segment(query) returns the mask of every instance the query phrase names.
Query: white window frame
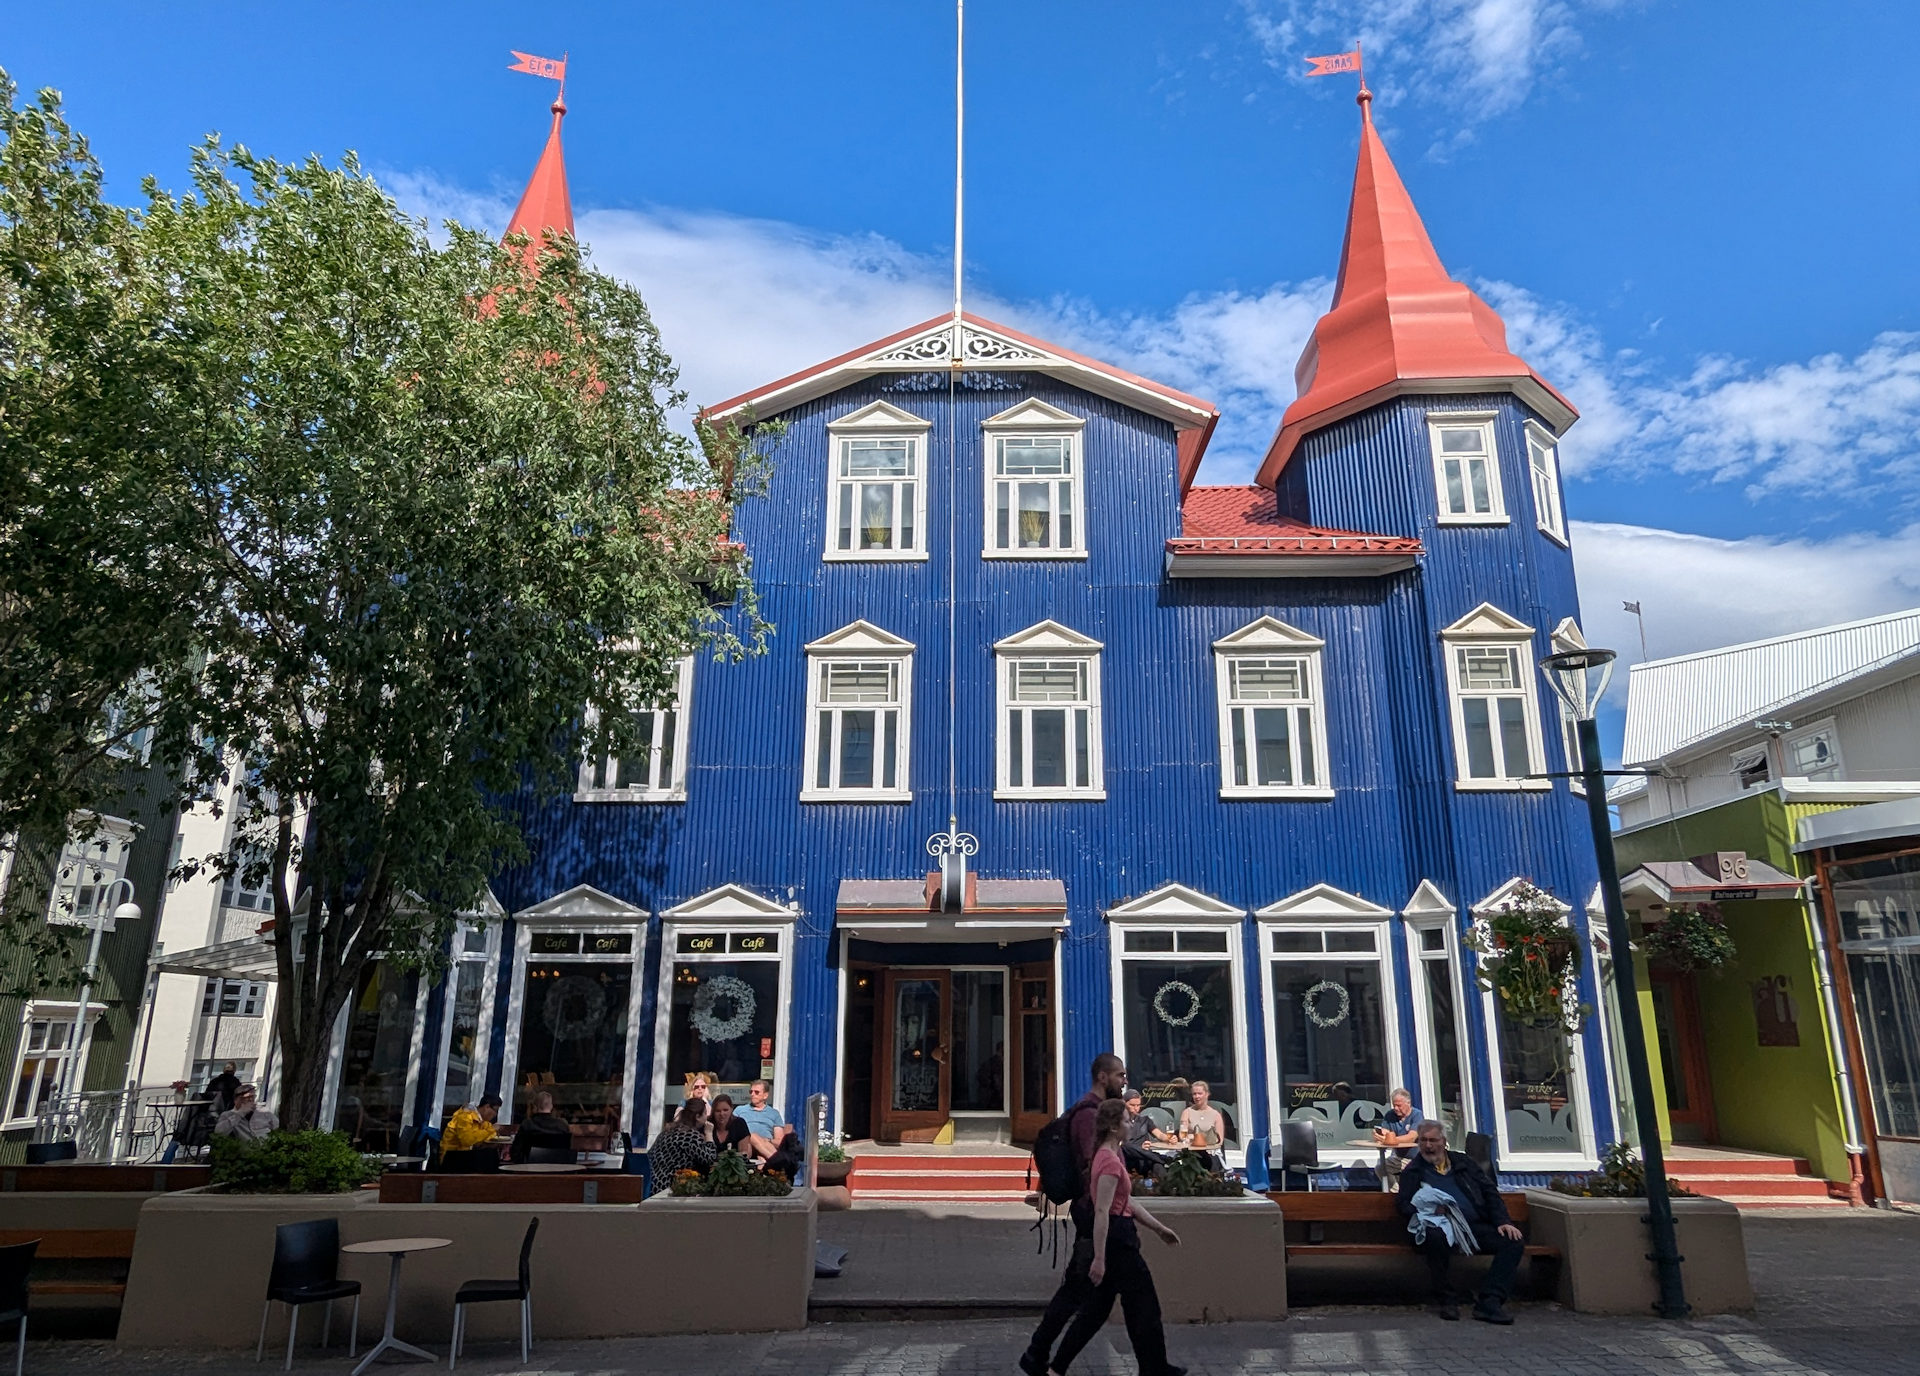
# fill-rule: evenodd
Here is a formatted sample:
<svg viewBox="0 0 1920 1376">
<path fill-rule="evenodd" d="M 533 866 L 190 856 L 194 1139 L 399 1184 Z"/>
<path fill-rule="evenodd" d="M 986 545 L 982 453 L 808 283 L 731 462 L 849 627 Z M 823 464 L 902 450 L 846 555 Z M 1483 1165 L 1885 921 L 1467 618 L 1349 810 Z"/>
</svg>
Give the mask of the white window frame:
<svg viewBox="0 0 1920 1376">
<path fill-rule="evenodd" d="M 1469 991 L 1463 966 L 1456 909 L 1430 880 L 1423 880 L 1400 914 L 1406 926 L 1416 1049 L 1419 1062 L 1419 1107 L 1428 1117 L 1438 1118 L 1441 1095 L 1439 1077 L 1439 1040 L 1434 1027 L 1427 985 L 1437 975 L 1447 980 L 1453 999 L 1455 1043 L 1460 1055 L 1462 1144 L 1465 1131 L 1478 1130 L 1477 1083 L 1469 1030 Z M 1425 949 L 1424 935 L 1436 931 L 1443 937 L 1440 952 L 1430 953 Z"/>
<path fill-rule="evenodd" d="M 1283 931 L 1325 933 L 1365 931 L 1374 937 L 1372 957 L 1380 969 L 1388 1091 L 1405 1083 L 1399 1011 L 1400 992 L 1391 940 L 1392 911 L 1323 882 L 1255 911 L 1259 944 L 1266 1053 L 1269 1136 L 1278 1136 L 1278 1125 L 1291 1120 L 1314 1123 L 1324 1165 L 1350 1153 L 1353 1168 L 1371 1167 L 1377 1160 L 1377 1151 L 1344 1146 L 1354 1136 L 1341 1124 L 1307 1112 L 1297 1119 L 1288 1117 L 1279 1062 L 1277 1009 L 1272 987 L 1273 965 L 1345 957 L 1362 960 L 1370 958 L 1366 952 L 1275 952 L 1275 933 Z M 1390 1110 L 1390 1102 L 1377 1106 Z"/>
<path fill-rule="evenodd" d="M 913 644 L 862 619 L 805 645 L 806 656 L 805 718 L 800 799 L 804 802 L 904 802 L 912 799 L 910 766 L 911 754 Z M 839 784 L 840 754 L 838 748 L 843 711 L 870 708 L 894 712 L 897 719 L 895 751 L 895 785 L 884 787 L 883 735 L 876 722 L 875 783 L 872 787 L 849 787 Z M 889 666 L 894 674 L 895 698 L 892 704 L 880 703 L 838 705 L 822 701 L 824 682 L 833 667 L 857 663 Z M 821 715 L 830 714 L 833 734 L 829 785 L 818 786 Z"/>
<path fill-rule="evenodd" d="M 1502 1053 L 1495 995 L 1489 988 L 1478 990 L 1488 1053 L 1488 1071 L 1494 1096 L 1490 1111 L 1498 1145 L 1498 1166 L 1503 1171 L 1523 1172 L 1597 1169 L 1599 1160 L 1592 1102 L 1588 1079 L 1585 1031 L 1568 1038 L 1570 1048 L 1569 1097 L 1577 1112 L 1575 1121 L 1580 1145 L 1578 1153 L 1514 1152 L 1510 1146 L 1501 1064 Z M 1473 907 L 1476 921 L 1493 915 L 1525 879 L 1510 879 Z M 1564 923 L 1571 928 L 1569 907 L 1555 899 Z M 1577 943 L 1577 933 L 1568 931 Z"/>
<path fill-rule="evenodd" d="M 1439 523 L 1445 525 L 1504 525 L 1509 523 L 1501 481 L 1499 453 L 1495 431 L 1498 412 L 1474 412 L 1430 411 L 1426 415 L 1436 490 L 1436 509 Z M 1453 513 L 1450 506 L 1445 457 L 1442 447 L 1442 429 L 1479 429 L 1484 437 L 1490 511 Z M 1463 494 L 1470 503 L 1470 488 L 1463 459 Z"/>
<path fill-rule="evenodd" d="M 96 1003 L 89 1010 L 86 1036 L 78 1026 L 79 1005 L 73 1001 L 51 1000 L 28 1000 L 22 1006 L 16 1038 L 16 1054 L 0 1122 L 0 1128 L 11 1130 L 33 1127 L 38 1121 L 38 1111 L 19 1117 L 13 1116 L 13 1107 L 18 1098 L 29 1049 L 30 1034 L 34 1022 L 65 1025 L 70 1029 L 65 1049 L 50 1057 L 44 1051 L 37 1054 L 36 1087 L 52 1083 L 48 1096 L 58 1092 L 64 1074 L 69 1094 L 83 1089 L 93 1037 L 90 1032 L 106 1009 Z"/>
<path fill-rule="evenodd" d="M 61 846 L 47 900 L 46 919 L 49 924 L 93 928 L 101 895 L 112 893 L 117 882 L 127 877 L 131 849 L 138 830 L 129 820 L 107 816 L 84 818 L 79 825 L 92 827 L 91 835 L 69 837 Z M 115 931 L 117 902 L 98 915 L 101 931 Z M 78 908 L 78 895 L 81 888 L 91 888 L 95 907 L 81 913 Z M 104 846 L 111 846 L 113 859 L 111 867 L 96 853 Z M 62 906 L 65 901 L 74 904 L 70 911 Z"/>
<path fill-rule="evenodd" d="M 1327 800 L 1336 796 L 1330 780 L 1325 697 L 1321 659 L 1324 642 L 1270 616 L 1265 616 L 1214 642 L 1221 798 L 1233 799 Z M 1306 713 L 1311 729 L 1311 752 L 1302 752 L 1297 728 L 1289 730 L 1295 780 L 1304 775 L 1303 763 L 1311 765 L 1314 783 L 1255 784 L 1249 759 L 1249 783 L 1239 784 L 1234 715 L 1255 705 L 1252 700 L 1237 703 L 1233 694 L 1233 667 L 1240 662 L 1268 659 L 1294 659 L 1302 662 L 1306 699 L 1285 704 L 1285 711 Z"/>
<path fill-rule="evenodd" d="M 527 973 L 533 932 L 576 933 L 586 936 L 631 934 L 630 952 L 599 955 L 586 951 L 558 959 L 633 965 L 621 1087 L 620 1131 L 632 1131 L 635 1107 L 634 1089 L 644 984 L 648 912 L 583 884 L 515 914 L 515 943 L 500 1081 L 501 1123 L 513 1122 Z"/>
<path fill-rule="evenodd" d="M 1105 799 L 1100 667 L 1101 643 L 1049 619 L 995 643 L 996 799 L 1101 800 Z M 1019 664 L 1037 661 L 1070 662 L 1084 666 L 1086 697 L 1063 706 L 1069 711 L 1086 710 L 1088 725 L 1088 785 L 1044 786 L 1030 784 L 1031 726 L 1021 730 L 1022 784 L 1013 785 L 1011 713 L 1027 709 L 1013 700 L 1012 683 Z M 1069 732 L 1068 754 L 1074 752 L 1074 733 Z"/>
<path fill-rule="evenodd" d="M 1586 790 L 1584 780 L 1578 776 L 1583 766 L 1578 739 L 1578 722 L 1571 707 L 1556 693 L 1554 697 L 1562 749 L 1565 758 L 1564 767 L 1569 776 L 1567 780 L 1569 792 L 1584 798 Z M 1557 654 L 1585 650 L 1588 646 L 1583 633 L 1573 617 L 1563 618 L 1552 634 L 1553 651 Z"/>
<path fill-rule="evenodd" d="M 1246 911 L 1179 883 L 1166 883 L 1140 897 L 1108 909 L 1104 915 L 1109 927 L 1112 1044 L 1124 1061 L 1128 1059 L 1122 991 L 1125 964 L 1130 960 L 1186 959 L 1194 963 L 1227 962 L 1234 1007 L 1234 1040 L 1235 1076 L 1240 1102 L 1232 1104 L 1238 1140 L 1221 1151 L 1229 1166 L 1245 1168 L 1246 1143 L 1255 1136 L 1253 1107 L 1256 1090 L 1249 1073 L 1248 1036 L 1251 1029 L 1244 969 L 1244 932 Z M 1140 930 L 1169 931 L 1175 935 L 1174 952 L 1127 952 L 1127 932 Z M 1226 953 L 1179 950 L 1179 935 L 1184 932 L 1226 933 Z"/>
<path fill-rule="evenodd" d="M 1729 753 L 1729 773 L 1742 793 L 1757 788 L 1766 788 L 1778 782 L 1770 741 L 1762 741 L 1739 748 Z M 1741 776 L 1754 763 L 1764 765 L 1765 773 L 1763 777 L 1752 782 L 1743 782 Z"/>
<path fill-rule="evenodd" d="M 835 562 L 926 560 L 928 556 L 927 520 L 929 473 L 929 434 L 933 423 L 884 401 L 875 401 L 828 424 L 823 560 Z M 895 487 L 893 532 L 897 540 L 903 506 L 898 490 L 900 483 L 911 481 L 913 488 L 912 510 L 914 543 L 889 549 L 838 548 L 841 488 L 856 486 L 862 480 L 842 475 L 845 447 L 858 440 L 898 440 L 907 444 L 912 471 L 909 477 L 890 480 Z M 850 545 L 858 545 L 858 511 L 854 511 Z"/>
<path fill-rule="evenodd" d="M 1516 696 L 1522 703 L 1528 757 L 1526 774 L 1541 775 L 1545 769 L 1537 687 L 1531 651 L 1534 629 L 1485 602 L 1468 615 L 1441 632 L 1456 762 L 1456 791 L 1539 791 L 1551 788 L 1551 779 L 1504 774 L 1482 778 L 1471 776 L 1465 706 L 1467 697 Z M 1513 651 L 1517 682 L 1513 688 L 1494 690 L 1464 688 L 1460 671 L 1461 652 L 1485 646 Z M 1497 720 L 1490 713 L 1489 728 L 1500 764 L 1506 764 Z"/>
<path fill-rule="evenodd" d="M 1547 428 L 1530 419 L 1524 425 L 1530 483 L 1538 530 L 1563 547 L 1568 546 L 1558 449 L 1558 438 Z"/>
<path fill-rule="evenodd" d="M 693 655 L 682 658 L 676 668 L 672 702 L 637 709 L 635 713 L 653 716 L 646 785 L 639 787 L 606 787 L 604 781 L 620 777 L 618 757 L 600 752 L 597 742 L 598 713 L 589 707 L 583 715 L 583 750 L 574 797 L 580 803 L 626 802 L 685 802 L 689 751 L 688 746 L 693 674 Z M 667 777 L 662 778 L 662 721 L 672 722 L 674 746 Z M 597 771 L 603 782 L 597 787 L 593 779 Z"/>
<path fill-rule="evenodd" d="M 478 913 L 485 927 L 464 919 L 455 926 L 447 972 L 437 986 L 441 1003 L 440 1034 L 437 1047 L 431 1052 L 433 1122 L 441 1122 L 451 1058 L 450 1030 L 453 1007 L 463 984 L 476 978 L 480 984 L 477 1037 L 469 1075 L 472 1102 L 484 1093 L 491 1046 L 492 1023 L 498 978 L 503 912 L 489 888 Z M 418 1078 L 427 1056 L 425 1038 L 428 1007 L 437 990 L 421 980 L 415 1008 L 414 1052 L 409 1061 L 405 1122 L 412 1124 L 418 1100 Z M 477 949 L 470 949 L 468 938 L 476 933 L 483 937 Z"/>
<path fill-rule="evenodd" d="M 266 982 L 237 978 L 210 977 L 203 980 L 200 1018 L 204 1021 L 212 1019 L 259 1018 L 264 1015 L 267 998 L 267 986 Z M 235 993 L 236 1010 L 227 1012 L 220 1011 L 228 991 L 227 986 L 239 986 Z"/>
<path fill-rule="evenodd" d="M 783 906 L 739 884 L 725 884 L 663 911 L 648 1121 L 640 1125 L 640 1136 L 649 1138 L 665 1107 L 674 966 L 685 962 L 761 960 L 779 962 L 779 1007 L 776 1020 L 774 1067 L 769 1101 L 785 1114 L 788 1066 L 792 1053 L 792 986 L 793 948 L 799 914 L 798 905 Z M 766 955 L 730 951 L 733 936 L 777 933 L 779 951 Z M 677 953 L 681 935 L 712 935 L 718 948 L 706 955 Z"/>
<path fill-rule="evenodd" d="M 1782 777 L 1805 777 L 1817 780 L 1839 780 L 1845 778 L 1844 759 L 1834 717 L 1828 717 L 1797 729 L 1782 739 Z M 1801 775 L 1793 754 L 1797 746 L 1823 733 L 1828 737 L 1831 761 L 1827 768 L 1816 774 Z"/>
<path fill-rule="evenodd" d="M 1084 433 L 1085 419 L 1035 399 L 1030 399 L 983 421 L 984 529 L 982 552 L 984 558 L 1013 559 L 1085 559 L 1088 553 Z M 1050 538 L 1056 542 L 1042 549 L 999 544 L 998 518 L 999 488 L 1003 483 L 1017 484 L 1019 476 L 1003 477 L 999 471 L 1004 443 L 1029 438 L 1060 439 L 1065 446 L 1067 475 L 1045 479 L 1053 489 L 1049 505 Z M 1060 516 L 1059 487 L 1066 487 L 1069 502 L 1067 542 L 1057 543 Z M 1017 505 L 1010 505 L 1008 537 L 1014 539 L 1012 523 L 1017 517 Z"/>
</svg>

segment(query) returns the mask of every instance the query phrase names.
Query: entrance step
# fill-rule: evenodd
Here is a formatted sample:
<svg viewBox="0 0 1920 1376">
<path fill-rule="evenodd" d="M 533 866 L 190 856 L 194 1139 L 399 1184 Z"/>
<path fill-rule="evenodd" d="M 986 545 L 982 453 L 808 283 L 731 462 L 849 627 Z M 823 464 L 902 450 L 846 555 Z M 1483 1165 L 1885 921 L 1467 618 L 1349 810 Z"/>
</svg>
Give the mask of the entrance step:
<svg viewBox="0 0 1920 1376">
<path fill-rule="evenodd" d="M 1807 1159 L 1705 1151 L 1672 1158 L 1666 1163 L 1670 1179 L 1700 1195 L 1721 1199 L 1740 1208 L 1849 1208 L 1844 1188 L 1813 1173 Z"/>
<path fill-rule="evenodd" d="M 862 1198 L 879 1201 L 970 1202 L 984 1203 L 1021 1202 L 1028 1189 L 1025 1153 L 967 1154 L 948 1151 L 937 1154 L 890 1152 L 883 1154 L 856 1154 L 848 1182 L 856 1203 Z"/>
</svg>

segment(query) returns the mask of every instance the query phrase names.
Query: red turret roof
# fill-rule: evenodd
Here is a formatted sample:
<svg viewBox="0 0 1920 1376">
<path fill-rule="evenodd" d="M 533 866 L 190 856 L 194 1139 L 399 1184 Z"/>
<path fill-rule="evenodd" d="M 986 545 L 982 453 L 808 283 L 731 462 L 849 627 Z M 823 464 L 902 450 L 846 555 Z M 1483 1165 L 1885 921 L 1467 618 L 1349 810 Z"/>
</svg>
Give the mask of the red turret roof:
<svg viewBox="0 0 1920 1376">
<path fill-rule="evenodd" d="M 1401 393 L 1513 391 L 1559 431 L 1577 419 L 1577 410 L 1509 348 L 1501 317 L 1468 287 L 1449 278 L 1370 118 L 1370 92 L 1361 90 L 1361 142 L 1336 291 L 1331 309 L 1320 319 L 1295 369 L 1299 396 L 1286 412 L 1256 480 L 1271 487 L 1305 434 Z"/>
<path fill-rule="evenodd" d="M 533 173 L 507 228 L 506 234 L 526 233 L 530 241 L 527 253 L 537 256 L 547 230 L 570 235 L 575 231 L 567 183 L 561 137 L 561 125 L 566 109 L 563 99 L 557 98 L 551 107 L 553 119 L 548 139 Z"/>
</svg>

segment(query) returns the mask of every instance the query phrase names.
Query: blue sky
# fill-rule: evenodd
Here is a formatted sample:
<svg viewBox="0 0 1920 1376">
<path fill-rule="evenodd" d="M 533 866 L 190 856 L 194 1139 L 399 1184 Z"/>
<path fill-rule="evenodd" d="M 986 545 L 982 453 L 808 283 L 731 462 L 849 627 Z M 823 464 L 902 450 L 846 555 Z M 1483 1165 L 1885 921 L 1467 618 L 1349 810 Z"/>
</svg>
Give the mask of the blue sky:
<svg viewBox="0 0 1920 1376">
<path fill-rule="evenodd" d="M 1366 40 L 1380 126 L 1445 261 L 1503 311 L 1516 346 L 1587 413 L 1565 445 L 1589 636 L 1639 653 L 1621 598 L 1643 600 L 1653 654 L 1674 653 L 1920 604 L 1920 198 L 1919 6 L 1546 0 L 969 0 L 969 264 L 974 307 L 1214 398 L 1227 416 L 1201 481 L 1244 481 L 1292 392 L 1291 368 L 1335 270 L 1357 132 L 1351 78 L 1301 79 L 1301 57 Z M 282 157 L 356 149 L 416 212 L 499 227 L 539 152 L 551 84 L 506 71 L 509 48 L 572 56 L 566 152 L 581 233 L 599 262 L 646 291 L 696 400 L 714 400 L 938 312 L 945 299 L 951 236 L 951 8 L 945 1 L 582 5 L 30 5 L 0 2 L 0 60 L 25 87 L 57 86 L 106 167 L 112 193 L 132 199 L 143 174 L 182 184 L 188 146 L 209 129 Z"/>
</svg>

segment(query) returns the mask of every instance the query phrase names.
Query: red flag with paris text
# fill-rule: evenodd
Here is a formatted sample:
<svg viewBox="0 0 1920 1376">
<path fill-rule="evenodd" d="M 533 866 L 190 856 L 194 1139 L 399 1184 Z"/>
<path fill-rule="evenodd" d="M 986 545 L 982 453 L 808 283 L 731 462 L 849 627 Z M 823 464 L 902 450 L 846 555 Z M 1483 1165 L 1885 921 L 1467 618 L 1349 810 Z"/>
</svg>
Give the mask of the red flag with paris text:
<svg viewBox="0 0 1920 1376">
<path fill-rule="evenodd" d="M 565 82 L 567 58 L 551 59 L 510 49 L 513 56 L 519 60 L 507 70 L 528 73 Z"/>
<path fill-rule="evenodd" d="M 1356 72 L 1361 70 L 1361 51 L 1357 48 L 1350 52 L 1321 56 L 1311 56 L 1304 59 L 1311 65 L 1309 70 L 1305 75 L 1310 77 L 1348 72 Z"/>
</svg>

